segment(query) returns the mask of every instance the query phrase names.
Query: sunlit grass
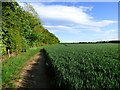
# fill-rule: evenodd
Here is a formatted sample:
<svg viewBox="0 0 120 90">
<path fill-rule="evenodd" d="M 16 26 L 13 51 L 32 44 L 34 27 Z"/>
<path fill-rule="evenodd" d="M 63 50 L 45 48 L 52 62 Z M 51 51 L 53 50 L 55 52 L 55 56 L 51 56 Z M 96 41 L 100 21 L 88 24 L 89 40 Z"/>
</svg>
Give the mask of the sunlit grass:
<svg viewBox="0 0 120 90">
<path fill-rule="evenodd" d="M 31 56 L 32 57 L 40 51 L 40 49 L 44 48 L 42 47 L 36 47 L 38 48 L 33 48 L 29 49 L 26 53 L 19 54 L 18 56 L 14 57 L 11 58 L 3 61 L 2 64 L 2 84 L 3 88 L 11 88 L 16 87 L 10 82 L 16 78 L 18 77 L 16 76 L 18 76 L 20 71 L 24 65 L 25 65 L 28 60 L 30 60 Z"/>
</svg>

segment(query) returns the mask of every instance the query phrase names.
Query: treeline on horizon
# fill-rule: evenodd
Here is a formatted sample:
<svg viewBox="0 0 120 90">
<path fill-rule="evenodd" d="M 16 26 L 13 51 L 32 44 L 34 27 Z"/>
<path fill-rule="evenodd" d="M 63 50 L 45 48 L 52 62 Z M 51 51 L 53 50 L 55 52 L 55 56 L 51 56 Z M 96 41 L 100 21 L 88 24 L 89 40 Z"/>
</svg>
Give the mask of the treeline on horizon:
<svg viewBox="0 0 120 90">
<path fill-rule="evenodd" d="M 91 42 L 73 42 L 67 43 L 69 42 L 61 43 L 59 44 L 91 44 L 104 43 L 120 43 L 120 40 L 112 40 L 110 41 L 103 41 Z"/>
<path fill-rule="evenodd" d="M 42 26 L 42 23 L 40 19 L 38 14 L 37 13 L 31 5 L 26 3 L 24 4 L 24 8 L 23 8 L 16 2 L 2 2 L 2 31 L 0 33 L 2 36 L 1 45 L 0 43 L 1 51 L 2 55 L 9 53 L 8 52 L 9 49 L 11 53 L 13 52 L 17 53 L 17 54 L 21 52 L 25 49 L 25 50 L 30 48 L 35 47 L 51 44 L 55 44 L 60 42 L 58 38 L 53 34 L 51 33 L 46 29 Z"/>
</svg>

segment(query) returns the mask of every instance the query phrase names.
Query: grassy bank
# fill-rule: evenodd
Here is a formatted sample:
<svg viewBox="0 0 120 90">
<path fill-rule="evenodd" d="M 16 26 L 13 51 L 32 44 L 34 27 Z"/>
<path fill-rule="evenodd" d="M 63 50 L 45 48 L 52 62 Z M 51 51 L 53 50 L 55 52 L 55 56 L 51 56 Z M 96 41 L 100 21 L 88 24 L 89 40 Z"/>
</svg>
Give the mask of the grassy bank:
<svg viewBox="0 0 120 90">
<path fill-rule="evenodd" d="M 2 62 L 2 88 L 15 88 L 15 86 L 10 82 L 13 80 L 17 78 L 19 74 L 19 73 L 22 68 L 26 63 L 29 59 L 30 61 L 31 56 L 32 57 L 40 51 L 40 48 L 41 50 L 44 46 L 40 47 L 34 48 L 29 49 L 26 53 L 22 53 L 15 57 L 9 58 L 9 59 Z"/>
</svg>

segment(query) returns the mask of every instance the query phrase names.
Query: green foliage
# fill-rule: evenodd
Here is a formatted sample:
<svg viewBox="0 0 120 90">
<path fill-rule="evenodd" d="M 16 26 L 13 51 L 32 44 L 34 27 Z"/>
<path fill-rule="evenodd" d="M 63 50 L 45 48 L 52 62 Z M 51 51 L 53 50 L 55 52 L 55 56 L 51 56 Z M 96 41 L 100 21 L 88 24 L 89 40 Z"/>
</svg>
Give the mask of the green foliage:
<svg viewBox="0 0 120 90">
<path fill-rule="evenodd" d="M 11 57 L 9 60 L 6 60 L 2 62 L 3 67 L 2 68 L 2 80 L 3 86 L 4 88 L 9 87 L 11 87 L 8 85 L 12 85 L 10 81 L 14 79 L 19 72 L 19 71 L 28 59 L 32 56 L 38 52 L 39 48 L 35 49 L 36 50 L 30 49 L 30 48 L 39 46 L 49 44 L 54 44 L 58 43 L 59 40 L 58 39 L 55 35 L 51 37 L 52 34 L 45 29 L 41 24 L 41 22 L 37 15 L 37 13 L 33 10 L 32 6 L 30 6 L 30 10 L 34 11 L 31 13 L 25 10 L 19 6 L 17 2 L 3 2 L 2 5 L 2 30 L 0 33 L 1 36 L 2 34 L 2 40 L 0 41 L 0 45 L 1 49 L 0 53 L 2 53 L 2 55 L 7 54 L 8 48 L 10 51 L 10 53 L 16 52 L 14 53 L 18 55 L 14 58 Z M 27 49 L 27 52 L 21 54 L 20 52 L 24 50 L 22 49 Z M 14 87 L 13 85 L 12 87 Z M 29 7 L 28 8 L 29 10 Z M 47 41 L 44 41 L 45 40 Z"/>
<path fill-rule="evenodd" d="M 46 51 L 48 56 L 46 63 L 47 66 L 48 64 L 49 69 L 53 69 L 55 72 L 56 79 L 55 84 L 58 84 L 56 85 L 64 88 L 64 87 L 68 87 L 68 88 L 73 90 L 88 89 L 103 89 L 107 88 L 108 89 L 117 88 L 115 89 L 120 88 L 120 65 L 118 49 L 118 45 L 116 44 L 60 44 L 62 45 L 57 45 L 45 48 Z"/>
<path fill-rule="evenodd" d="M 41 22 L 37 13 L 32 6 L 26 3 L 24 9 L 20 7 L 18 3 L 16 2 L 3 2 L 2 5 L 2 37 L 2 42 L 1 47 L 2 45 L 2 50 L 3 54 L 6 54 L 8 49 L 10 49 L 11 52 L 15 52 L 17 53 L 21 52 L 23 48 L 27 48 L 39 46 L 43 44 L 43 45 L 48 44 L 54 44 L 59 42 L 58 38 L 54 35 L 47 31 L 41 24 Z"/>
<path fill-rule="evenodd" d="M 0 51 L 0 55 L 5 54 L 6 50 L 6 45 L 2 43 L 4 42 L 0 41 L 0 49 L 1 47 Z"/>
</svg>

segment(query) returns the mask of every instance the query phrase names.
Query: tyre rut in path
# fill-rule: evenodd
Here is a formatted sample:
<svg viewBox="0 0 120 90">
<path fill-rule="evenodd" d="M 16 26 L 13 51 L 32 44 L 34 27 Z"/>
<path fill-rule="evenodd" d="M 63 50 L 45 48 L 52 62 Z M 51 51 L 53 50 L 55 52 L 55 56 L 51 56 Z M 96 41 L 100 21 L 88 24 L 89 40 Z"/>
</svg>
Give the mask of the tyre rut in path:
<svg viewBox="0 0 120 90">
<path fill-rule="evenodd" d="M 17 89 L 32 88 L 53 88 L 53 86 L 51 84 L 52 78 L 50 74 L 47 74 L 47 70 L 45 64 L 45 56 L 43 52 L 41 52 L 35 56 L 28 62 L 27 63 L 26 65 L 22 70 L 20 74 L 20 79 L 15 82 L 15 83 L 17 87 Z"/>
</svg>

